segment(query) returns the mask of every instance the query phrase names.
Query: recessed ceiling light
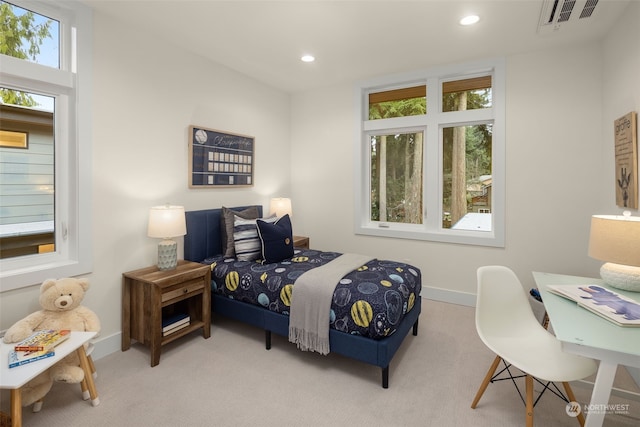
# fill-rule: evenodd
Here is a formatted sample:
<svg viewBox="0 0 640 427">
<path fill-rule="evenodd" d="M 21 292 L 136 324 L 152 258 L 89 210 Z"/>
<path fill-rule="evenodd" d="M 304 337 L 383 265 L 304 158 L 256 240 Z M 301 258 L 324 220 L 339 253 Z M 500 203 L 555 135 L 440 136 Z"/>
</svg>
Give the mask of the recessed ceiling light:
<svg viewBox="0 0 640 427">
<path fill-rule="evenodd" d="M 315 61 L 315 57 L 311 55 L 303 55 L 301 58 L 302 61 L 305 62 L 313 62 Z"/>
<path fill-rule="evenodd" d="M 459 23 L 464 26 L 472 25 L 476 23 L 480 20 L 479 16 L 475 15 L 469 15 L 460 19 Z"/>
</svg>

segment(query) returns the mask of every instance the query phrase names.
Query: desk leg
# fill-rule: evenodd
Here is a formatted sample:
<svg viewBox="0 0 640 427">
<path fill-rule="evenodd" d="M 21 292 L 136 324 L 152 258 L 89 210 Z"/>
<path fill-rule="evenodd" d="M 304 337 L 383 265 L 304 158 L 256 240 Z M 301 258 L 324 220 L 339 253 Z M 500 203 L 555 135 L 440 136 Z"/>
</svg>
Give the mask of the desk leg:
<svg viewBox="0 0 640 427">
<path fill-rule="evenodd" d="M 12 427 L 22 427 L 22 413 L 21 390 L 19 389 L 11 389 L 11 417 Z"/>
<path fill-rule="evenodd" d="M 84 346 L 80 346 L 77 350 L 77 352 L 80 362 L 80 364 L 84 372 L 84 381 L 86 381 L 87 388 L 88 388 L 91 401 L 93 406 L 98 406 L 100 402 L 95 385 L 91 369 L 90 364 L 85 351 Z"/>
<path fill-rule="evenodd" d="M 608 403 L 613 383 L 617 368 L 617 363 L 609 361 L 603 360 L 599 362 L 599 367 L 597 372 L 593 390 L 590 405 L 591 410 L 587 411 L 585 427 L 602 427 L 606 411 L 606 406 Z"/>
</svg>

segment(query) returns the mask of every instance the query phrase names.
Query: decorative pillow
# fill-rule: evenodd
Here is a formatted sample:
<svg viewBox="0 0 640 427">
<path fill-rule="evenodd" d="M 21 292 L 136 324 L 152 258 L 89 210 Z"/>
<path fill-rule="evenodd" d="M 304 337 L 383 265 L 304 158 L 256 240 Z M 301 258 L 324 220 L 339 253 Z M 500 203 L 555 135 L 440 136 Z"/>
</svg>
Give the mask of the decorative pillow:
<svg viewBox="0 0 640 427">
<path fill-rule="evenodd" d="M 236 211 L 222 206 L 222 214 L 220 218 L 221 224 L 221 233 L 222 253 L 225 258 L 231 258 L 235 257 L 234 236 L 234 214 L 245 219 L 255 219 L 259 217 L 259 214 L 257 206 L 253 206 L 241 211 Z"/>
<path fill-rule="evenodd" d="M 294 254 L 292 227 L 289 215 L 287 213 L 272 224 L 260 219 L 256 221 L 258 233 L 261 243 L 261 249 L 262 257 L 265 263 L 276 263 L 288 258 L 291 258 Z"/>
<path fill-rule="evenodd" d="M 261 255 L 261 243 L 258 234 L 256 222 L 258 219 L 245 219 L 235 215 L 234 218 L 234 228 L 233 235 L 234 239 L 235 255 L 236 259 L 246 261 L 253 261 L 259 259 Z M 270 223 L 277 221 L 277 217 L 274 216 L 269 218 L 260 218 L 260 220 Z"/>
</svg>

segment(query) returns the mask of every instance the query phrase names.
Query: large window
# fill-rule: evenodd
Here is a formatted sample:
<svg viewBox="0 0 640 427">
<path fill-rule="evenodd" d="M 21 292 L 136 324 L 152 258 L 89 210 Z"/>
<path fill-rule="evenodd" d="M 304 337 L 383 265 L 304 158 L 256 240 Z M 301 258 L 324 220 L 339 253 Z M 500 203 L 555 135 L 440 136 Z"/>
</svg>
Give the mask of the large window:
<svg viewBox="0 0 640 427">
<path fill-rule="evenodd" d="M 504 66 L 501 60 L 460 67 L 379 79 L 358 85 L 359 109 L 359 134 L 356 170 L 356 233 L 363 234 L 492 246 L 504 246 Z"/>
<path fill-rule="evenodd" d="M 0 49 L 2 65 L 0 69 L 0 196 L 0 291 L 36 284 L 50 277 L 71 276 L 88 273 L 91 267 L 90 233 L 91 139 L 90 117 L 91 93 L 91 13 L 89 8 L 74 2 L 63 2 L 11 0 L 0 2 Z"/>
</svg>

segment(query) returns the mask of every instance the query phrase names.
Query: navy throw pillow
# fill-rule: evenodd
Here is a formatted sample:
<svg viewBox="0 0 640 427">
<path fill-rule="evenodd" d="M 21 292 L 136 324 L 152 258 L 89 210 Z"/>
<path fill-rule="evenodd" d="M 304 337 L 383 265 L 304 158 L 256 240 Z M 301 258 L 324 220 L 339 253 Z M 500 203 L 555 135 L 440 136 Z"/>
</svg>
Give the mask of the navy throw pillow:
<svg viewBox="0 0 640 427">
<path fill-rule="evenodd" d="M 289 215 L 286 214 L 273 223 L 265 222 L 260 219 L 256 220 L 258 232 L 262 247 L 262 257 L 265 263 L 275 263 L 292 257 L 294 254 L 292 227 Z"/>
</svg>

